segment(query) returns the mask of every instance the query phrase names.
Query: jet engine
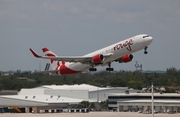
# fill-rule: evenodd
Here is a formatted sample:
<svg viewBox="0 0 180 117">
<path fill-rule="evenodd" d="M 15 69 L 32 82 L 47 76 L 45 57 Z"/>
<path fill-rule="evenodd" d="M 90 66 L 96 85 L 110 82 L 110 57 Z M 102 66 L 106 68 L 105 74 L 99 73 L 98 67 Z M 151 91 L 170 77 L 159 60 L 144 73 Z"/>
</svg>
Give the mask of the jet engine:
<svg viewBox="0 0 180 117">
<path fill-rule="evenodd" d="M 98 54 L 94 56 L 93 55 L 92 62 L 95 64 L 101 64 L 104 59 L 104 56 L 102 54 Z"/>
<path fill-rule="evenodd" d="M 133 57 L 133 55 L 131 54 L 127 54 L 129 55 L 125 55 L 120 58 L 114 61 L 118 61 L 120 63 L 126 63 L 132 61 Z"/>
</svg>

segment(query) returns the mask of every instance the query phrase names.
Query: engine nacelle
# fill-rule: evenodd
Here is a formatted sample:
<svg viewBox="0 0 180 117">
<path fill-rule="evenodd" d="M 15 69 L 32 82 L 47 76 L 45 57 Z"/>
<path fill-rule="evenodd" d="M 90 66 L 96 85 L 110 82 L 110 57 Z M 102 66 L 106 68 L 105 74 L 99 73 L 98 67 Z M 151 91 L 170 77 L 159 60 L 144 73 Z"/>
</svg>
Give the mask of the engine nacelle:
<svg viewBox="0 0 180 117">
<path fill-rule="evenodd" d="M 131 54 L 127 54 L 129 55 L 122 56 L 120 59 L 116 60 L 120 62 L 118 63 L 126 63 L 132 61 L 133 57 L 133 55 Z"/>
<path fill-rule="evenodd" d="M 98 54 L 96 55 L 92 58 L 92 62 L 95 64 L 99 64 L 102 63 L 103 59 L 104 61 L 104 56 L 102 54 Z"/>
</svg>

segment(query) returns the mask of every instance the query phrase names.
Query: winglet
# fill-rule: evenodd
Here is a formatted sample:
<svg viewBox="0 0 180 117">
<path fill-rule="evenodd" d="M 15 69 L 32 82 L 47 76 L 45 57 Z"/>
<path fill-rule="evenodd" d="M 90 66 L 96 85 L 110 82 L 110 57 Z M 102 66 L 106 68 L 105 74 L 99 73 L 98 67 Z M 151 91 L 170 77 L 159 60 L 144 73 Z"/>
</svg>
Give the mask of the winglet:
<svg viewBox="0 0 180 117">
<path fill-rule="evenodd" d="M 37 58 L 41 58 L 43 56 L 38 55 L 34 50 L 30 48 L 31 53 Z"/>
</svg>

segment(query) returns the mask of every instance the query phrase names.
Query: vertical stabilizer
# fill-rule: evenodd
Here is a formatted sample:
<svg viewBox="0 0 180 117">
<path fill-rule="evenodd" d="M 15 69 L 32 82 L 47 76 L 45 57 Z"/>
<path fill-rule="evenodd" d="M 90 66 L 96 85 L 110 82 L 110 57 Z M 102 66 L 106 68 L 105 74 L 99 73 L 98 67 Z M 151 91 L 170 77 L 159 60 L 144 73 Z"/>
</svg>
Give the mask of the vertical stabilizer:
<svg viewBox="0 0 180 117">
<path fill-rule="evenodd" d="M 56 57 L 56 54 L 55 54 L 47 48 L 45 47 L 46 48 L 42 48 L 43 53 L 44 51 L 45 56 L 52 57 Z M 55 70 L 57 67 L 59 62 L 51 59 L 50 58 L 49 62 L 51 65 L 53 70 Z"/>
</svg>

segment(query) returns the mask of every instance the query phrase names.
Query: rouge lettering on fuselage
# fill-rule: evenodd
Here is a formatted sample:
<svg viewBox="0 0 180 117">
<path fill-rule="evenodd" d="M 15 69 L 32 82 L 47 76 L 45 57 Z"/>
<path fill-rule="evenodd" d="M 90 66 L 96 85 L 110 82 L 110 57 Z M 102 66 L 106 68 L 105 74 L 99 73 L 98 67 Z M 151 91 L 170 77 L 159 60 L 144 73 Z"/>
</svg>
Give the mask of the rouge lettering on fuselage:
<svg viewBox="0 0 180 117">
<path fill-rule="evenodd" d="M 133 42 L 132 39 L 128 39 L 130 40 L 127 40 L 124 42 L 118 44 L 114 47 L 114 51 L 121 50 L 119 49 L 125 48 L 129 51 L 132 51 L 131 46 L 132 44 L 133 46 Z"/>
</svg>

